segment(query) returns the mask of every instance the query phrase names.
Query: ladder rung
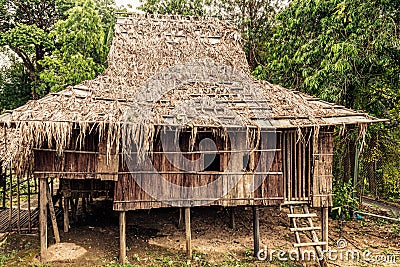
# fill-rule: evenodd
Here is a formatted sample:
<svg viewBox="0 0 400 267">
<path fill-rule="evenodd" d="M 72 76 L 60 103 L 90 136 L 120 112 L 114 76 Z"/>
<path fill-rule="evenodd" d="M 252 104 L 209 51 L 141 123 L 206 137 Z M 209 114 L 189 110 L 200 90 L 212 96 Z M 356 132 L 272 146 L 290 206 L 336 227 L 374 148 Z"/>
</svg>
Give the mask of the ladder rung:
<svg viewBox="0 0 400 267">
<path fill-rule="evenodd" d="M 293 246 L 297 248 L 297 247 L 301 247 L 316 246 L 323 246 L 327 244 L 326 242 L 312 242 L 308 243 L 294 243 Z"/>
<path fill-rule="evenodd" d="M 308 213 L 310 214 L 288 214 L 288 217 L 291 218 L 304 218 L 317 217 L 317 214 L 313 213 Z"/>
<path fill-rule="evenodd" d="M 294 228 L 290 228 L 290 231 L 294 232 L 299 231 L 308 231 L 317 230 L 321 230 L 321 227 L 317 226 L 315 227 L 304 227 Z"/>
</svg>

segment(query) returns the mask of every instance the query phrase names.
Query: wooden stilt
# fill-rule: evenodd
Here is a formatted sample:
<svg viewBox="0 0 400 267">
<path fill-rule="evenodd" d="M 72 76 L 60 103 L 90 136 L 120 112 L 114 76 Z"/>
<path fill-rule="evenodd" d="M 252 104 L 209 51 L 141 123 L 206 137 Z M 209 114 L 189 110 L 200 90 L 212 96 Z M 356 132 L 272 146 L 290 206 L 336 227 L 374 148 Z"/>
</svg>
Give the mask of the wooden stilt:
<svg viewBox="0 0 400 267">
<path fill-rule="evenodd" d="M 30 233 L 31 231 L 32 226 L 31 205 L 31 189 L 30 182 L 31 174 L 30 167 L 28 167 L 27 178 L 27 190 L 28 196 L 27 194 L 28 208 L 28 227 Z"/>
<path fill-rule="evenodd" d="M 47 192 L 46 188 L 47 186 L 47 179 L 41 178 L 39 180 L 40 208 L 39 211 L 39 224 L 40 236 L 41 252 L 40 254 L 41 258 L 41 262 L 45 262 L 46 261 L 47 251 L 47 196 L 46 198 Z"/>
<path fill-rule="evenodd" d="M 9 232 L 12 232 L 12 226 L 13 208 L 13 176 L 12 174 L 13 170 L 12 163 L 10 165 L 9 171 L 10 181 L 9 198 L 9 217 Z"/>
<path fill-rule="evenodd" d="M 47 183 L 46 182 L 47 198 L 50 214 L 53 230 L 54 235 L 56 243 L 60 243 L 60 239 L 58 227 L 57 222 L 56 213 L 55 215 L 54 205 L 52 199 L 52 195 L 49 187 Z"/>
<path fill-rule="evenodd" d="M 63 220 L 64 218 L 64 231 L 66 234 L 69 230 L 69 216 L 68 218 L 69 214 L 69 198 L 64 196 L 64 205 L 63 209 L 64 213 Z"/>
<path fill-rule="evenodd" d="M 187 207 L 185 209 L 185 223 L 186 241 L 186 251 L 188 259 L 190 259 L 192 258 L 192 254 L 191 237 L 191 230 L 190 213 L 190 209 L 191 208 Z"/>
<path fill-rule="evenodd" d="M 254 247 L 254 256 L 257 257 L 257 255 L 260 249 L 260 244 L 259 225 L 259 211 L 257 206 L 253 206 L 253 229 Z"/>
<path fill-rule="evenodd" d="M 84 195 L 82 198 L 82 210 L 83 214 L 86 214 L 87 212 L 87 203 L 86 198 Z"/>
<path fill-rule="evenodd" d="M 75 224 L 76 222 L 77 224 L 78 219 L 77 218 L 77 209 L 78 203 L 77 199 L 78 199 L 80 198 L 76 198 L 70 197 L 71 210 L 72 214 L 72 218 Z"/>
<path fill-rule="evenodd" d="M 183 208 L 179 208 L 179 216 L 178 223 L 177 227 L 181 229 L 182 227 L 183 229 L 184 219 L 184 210 Z"/>
<path fill-rule="evenodd" d="M 229 209 L 230 221 L 230 228 L 235 229 L 235 209 L 236 208 L 232 207 Z"/>
<path fill-rule="evenodd" d="M 126 213 L 125 211 L 121 211 L 119 215 L 119 219 L 120 237 L 120 262 L 123 264 L 127 263 L 126 262 Z"/>
<path fill-rule="evenodd" d="M 18 233 L 21 233 L 21 210 L 20 193 L 20 182 L 19 177 L 16 177 L 17 183 L 17 215 L 17 227 Z"/>
<path fill-rule="evenodd" d="M 327 251 L 328 249 L 328 234 L 329 230 L 328 223 L 329 225 L 328 214 L 328 207 L 322 207 L 321 210 L 322 218 L 321 222 L 322 220 L 322 242 L 326 242 L 326 245 L 323 246 L 323 250 Z"/>
</svg>

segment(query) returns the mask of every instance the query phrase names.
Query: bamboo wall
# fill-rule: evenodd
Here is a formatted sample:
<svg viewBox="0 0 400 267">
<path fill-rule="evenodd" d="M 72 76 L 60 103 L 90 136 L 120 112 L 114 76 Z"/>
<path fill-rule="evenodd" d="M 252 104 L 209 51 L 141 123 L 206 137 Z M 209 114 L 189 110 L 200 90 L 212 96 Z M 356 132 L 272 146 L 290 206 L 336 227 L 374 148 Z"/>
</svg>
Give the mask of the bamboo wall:
<svg viewBox="0 0 400 267">
<path fill-rule="evenodd" d="M 139 161 L 134 147 L 129 155 L 121 155 L 112 154 L 109 159 L 108 166 L 105 150 L 95 135 L 88 135 L 82 147 L 72 147 L 60 157 L 53 149 L 42 148 L 35 151 L 35 177 L 71 179 L 95 179 L 115 181 L 114 192 L 114 210 L 148 209 L 171 206 L 169 204 L 186 206 L 213 205 L 231 206 L 244 205 L 277 205 L 287 202 L 309 202 L 315 207 L 332 206 L 333 128 L 321 128 L 318 134 L 318 139 L 314 140 L 314 131 L 310 129 L 302 129 L 301 134 L 296 130 L 286 130 L 275 132 L 262 131 L 259 144 L 251 144 L 252 151 L 250 154 L 246 131 L 236 131 L 234 135 L 225 138 L 220 133 L 207 131 L 197 133 L 196 140 L 190 141 L 191 132 L 182 132 L 177 138 L 175 131 L 168 134 L 162 131 L 154 138 L 153 153 Z M 212 169 L 204 170 L 206 155 L 217 152 L 218 165 Z M 200 193 L 202 191 L 189 192 L 184 188 L 200 188 L 205 186 L 208 191 Z M 175 185 L 183 190 L 168 190 L 170 185 Z M 199 146 L 205 139 L 212 141 Z"/>
</svg>

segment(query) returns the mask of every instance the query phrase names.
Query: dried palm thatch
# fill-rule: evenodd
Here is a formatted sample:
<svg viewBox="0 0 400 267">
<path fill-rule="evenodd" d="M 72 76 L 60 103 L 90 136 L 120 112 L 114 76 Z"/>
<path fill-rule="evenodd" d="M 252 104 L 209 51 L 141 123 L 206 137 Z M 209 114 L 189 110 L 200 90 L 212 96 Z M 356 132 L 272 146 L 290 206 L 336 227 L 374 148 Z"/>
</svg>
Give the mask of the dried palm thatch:
<svg viewBox="0 0 400 267">
<path fill-rule="evenodd" d="M 34 147 L 46 146 L 55 148 L 61 153 L 70 144 L 73 129 L 79 129 L 81 141 L 92 130 L 98 131 L 100 140 L 106 139 L 108 153 L 114 145 L 118 150 L 122 139 L 135 142 L 143 153 L 150 149 L 156 125 L 163 125 L 187 127 L 243 127 L 259 129 L 271 127 L 280 128 L 290 128 L 325 125 L 367 123 L 376 120 L 366 114 L 325 102 L 298 92 L 290 91 L 279 86 L 255 80 L 251 75 L 241 44 L 240 34 L 229 23 L 211 18 L 147 15 L 134 15 L 129 17 L 119 18 L 115 28 L 115 35 L 109 55 L 108 68 L 104 73 L 93 80 L 87 81 L 58 93 L 54 93 L 36 101 L 31 101 L 25 105 L 0 118 L 3 123 L 14 126 L 19 133 L 11 143 L 9 148 L 12 153 L 1 157 L 6 160 L 17 157 L 22 163 L 29 157 Z"/>
</svg>

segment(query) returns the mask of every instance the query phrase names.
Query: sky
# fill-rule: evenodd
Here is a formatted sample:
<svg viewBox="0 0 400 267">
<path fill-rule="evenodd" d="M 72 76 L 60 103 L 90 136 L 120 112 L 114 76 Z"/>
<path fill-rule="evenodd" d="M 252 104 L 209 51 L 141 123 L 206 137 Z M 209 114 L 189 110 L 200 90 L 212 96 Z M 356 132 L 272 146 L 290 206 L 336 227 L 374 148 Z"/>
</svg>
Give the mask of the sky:
<svg viewBox="0 0 400 267">
<path fill-rule="evenodd" d="M 140 1 L 138 0 L 115 0 L 115 1 L 118 6 L 123 5 L 131 4 L 134 9 L 140 5 Z"/>
</svg>

